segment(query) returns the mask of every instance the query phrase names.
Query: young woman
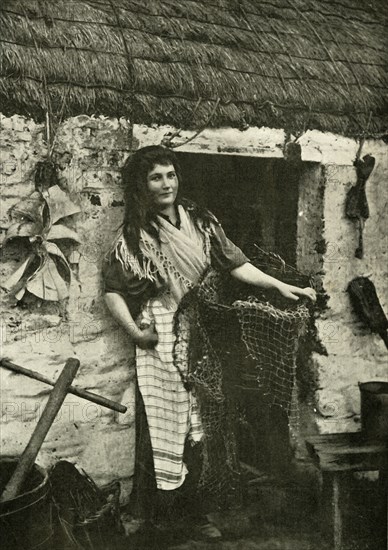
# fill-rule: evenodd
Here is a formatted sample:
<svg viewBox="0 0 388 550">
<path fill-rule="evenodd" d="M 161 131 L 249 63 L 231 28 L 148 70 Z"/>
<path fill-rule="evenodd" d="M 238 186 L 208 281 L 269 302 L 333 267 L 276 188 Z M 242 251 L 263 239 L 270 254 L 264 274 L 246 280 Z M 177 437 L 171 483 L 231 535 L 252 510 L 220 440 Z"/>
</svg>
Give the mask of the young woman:
<svg viewBox="0 0 388 550">
<path fill-rule="evenodd" d="M 293 301 L 305 296 L 315 301 L 315 291 L 309 287 L 303 289 L 285 284 L 255 268 L 243 253 L 225 235 L 220 225 L 211 213 L 180 197 L 179 190 L 180 172 L 176 157 L 172 151 L 161 146 L 149 146 L 138 150 L 129 158 L 123 169 L 123 180 L 125 187 L 125 213 L 122 231 L 114 245 L 105 273 L 105 299 L 111 313 L 136 345 L 137 405 L 137 440 L 134 494 L 142 516 L 154 514 L 152 494 L 166 503 L 168 498 L 190 487 L 190 493 L 195 494 L 195 480 L 198 460 L 194 460 L 189 475 L 187 464 L 200 446 L 203 433 L 197 404 L 193 394 L 184 387 L 180 373 L 174 364 L 173 356 L 174 340 L 174 314 L 182 297 L 198 282 L 201 276 L 210 265 L 219 270 L 229 273 L 239 281 L 264 288 L 275 289 L 285 297 Z M 215 538 L 220 535 L 216 528 L 211 528 L 203 520 L 202 531 Z M 198 502 L 190 505 L 198 511 Z"/>
</svg>

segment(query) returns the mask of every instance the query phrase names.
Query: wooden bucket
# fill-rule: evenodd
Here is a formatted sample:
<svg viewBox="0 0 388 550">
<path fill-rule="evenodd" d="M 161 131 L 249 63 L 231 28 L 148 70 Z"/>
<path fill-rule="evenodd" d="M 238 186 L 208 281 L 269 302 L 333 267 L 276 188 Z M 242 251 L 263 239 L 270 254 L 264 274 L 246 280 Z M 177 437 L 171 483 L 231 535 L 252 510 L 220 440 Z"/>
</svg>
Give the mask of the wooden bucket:
<svg viewBox="0 0 388 550">
<path fill-rule="evenodd" d="M 28 477 L 23 487 L 20 495 L 15 498 L 0 503 L 0 549 L 5 550 L 31 550 L 35 549 L 48 550 L 53 548 L 52 543 L 54 531 L 52 517 L 52 505 L 50 497 L 50 487 L 47 472 L 35 464 Z M 2 491 L 16 467 L 18 459 L 14 457 L 0 457 L 0 486 Z"/>
</svg>

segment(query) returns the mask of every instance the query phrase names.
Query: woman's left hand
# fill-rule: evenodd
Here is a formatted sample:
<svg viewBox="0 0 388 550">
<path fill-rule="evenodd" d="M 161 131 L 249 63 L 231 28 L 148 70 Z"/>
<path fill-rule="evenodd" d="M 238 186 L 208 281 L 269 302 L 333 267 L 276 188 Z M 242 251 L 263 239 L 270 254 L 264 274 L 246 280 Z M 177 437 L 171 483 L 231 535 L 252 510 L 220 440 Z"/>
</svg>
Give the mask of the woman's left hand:
<svg viewBox="0 0 388 550">
<path fill-rule="evenodd" d="M 248 284 L 254 285 L 265 290 L 277 290 L 283 296 L 288 299 L 295 301 L 299 300 L 299 297 L 305 297 L 314 302 L 316 301 L 316 294 L 314 289 L 309 287 L 303 289 L 295 286 L 289 285 L 263 272 L 248 262 L 232 270 L 231 275 L 239 281 Z"/>
<path fill-rule="evenodd" d="M 316 298 L 316 293 L 314 289 L 309 287 L 301 288 L 285 284 L 283 284 L 278 287 L 279 292 L 286 298 L 291 300 L 296 301 L 301 297 L 305 297 L 309 299 L 315 304 Z"/>
</svg>

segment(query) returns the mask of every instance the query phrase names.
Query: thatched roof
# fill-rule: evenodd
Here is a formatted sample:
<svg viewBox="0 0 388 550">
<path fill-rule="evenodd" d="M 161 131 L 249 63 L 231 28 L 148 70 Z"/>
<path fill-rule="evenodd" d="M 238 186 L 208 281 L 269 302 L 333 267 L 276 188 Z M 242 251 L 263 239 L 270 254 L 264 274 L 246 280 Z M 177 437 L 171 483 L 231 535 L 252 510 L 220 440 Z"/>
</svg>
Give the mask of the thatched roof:
<svg viewBox="0 0 388 550">
<path fill-rule="evenodd" d="M 377 135 L 387 132 L 387 74 L 384 69 L 387 56 L 387 1 L 382 0 L 65 0 L 2 0 L 1 17 L 3 60 L 0 79 L 0 99 L 4 114 L 31 115 L 41 120 L 47 110 L 60 117 L 83 113 L 130 117 L 133 122 L 169 124 L 184 128 L 230 125 L 240 127 L 251 125 L 285 128 L 294 132 L 312 128 L 352 135 L 362 134 Z"/>
</svg>

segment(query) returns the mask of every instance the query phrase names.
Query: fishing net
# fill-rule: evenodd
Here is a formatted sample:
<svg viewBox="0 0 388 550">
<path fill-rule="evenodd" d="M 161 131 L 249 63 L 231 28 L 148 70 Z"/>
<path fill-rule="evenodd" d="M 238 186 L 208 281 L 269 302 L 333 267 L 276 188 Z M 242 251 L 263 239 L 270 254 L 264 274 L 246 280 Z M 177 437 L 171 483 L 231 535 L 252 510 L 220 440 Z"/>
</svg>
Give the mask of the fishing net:
<svg viewBox="0 0 388 550">
<path fill-rule="evenodd" d="M 245 390 L 258 392 L 268 405 L 277 405 L 290 415 L 296 370 L 296 357 L 299 338 L 305 331 L 310 314 L 308 305 L 302 301 L 290 302 L 277 293 L 264 292 L 254 287 L 237 283 L 233 279 L 210 268 L 204 275 L 200 283 L 183 298 L 175 318 L 175 332 L 177 336 L 174 353 L 175 364 L 181 373 L 185 386 L 193 392 L 199 403 L 204 432 L 203 447 L 203 464 L 200 487 L 206 497 L 224 503 L 239 500 L 240 474 L 236 436 L 241 406 Z M 283 281 L 298 286 L 308 286 L 311 281 L 286 264 L 278 257 L 257 249 L 257 255 L 250 261 L 257 267 Z M 188 357 L 188 369 L 184 370 L 184 356 Z"/>
</svg>

